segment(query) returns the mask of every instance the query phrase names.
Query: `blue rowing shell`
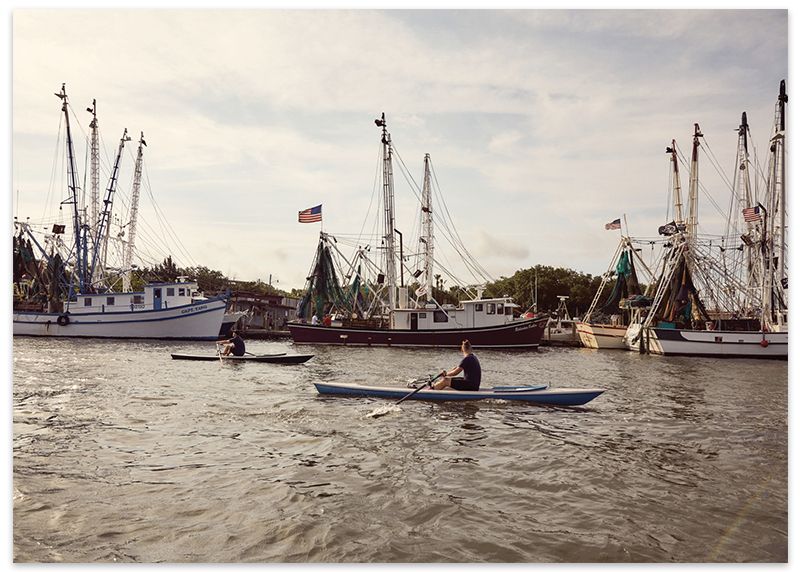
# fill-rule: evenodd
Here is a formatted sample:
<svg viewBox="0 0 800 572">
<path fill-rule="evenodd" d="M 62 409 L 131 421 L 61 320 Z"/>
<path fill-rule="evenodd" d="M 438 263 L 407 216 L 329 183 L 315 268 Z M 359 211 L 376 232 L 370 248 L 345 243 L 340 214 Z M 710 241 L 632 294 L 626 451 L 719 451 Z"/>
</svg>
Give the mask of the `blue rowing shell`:
<svg viewBox="0 0 800 572">
<path fill-rule="evenodd" d="M 583 405 L 601 394 L 606 390 L 595 388 L 584 389 L 562 388 L 546 388 L 546 386 L 506 386 L 475 391 L 437 390 L 425 388 L 413 394 L 408 399 L 435 401 L 457 401 L 491 399 L 532 402 L 540 404 L 570 406 Z M 414 389 L 382 386 L 371 386 L 347 383 L 313 382 L 317 390 L 322 395 L 375 397 L 393 399 L 400 399 L 408 395 Z"/>
</svg>

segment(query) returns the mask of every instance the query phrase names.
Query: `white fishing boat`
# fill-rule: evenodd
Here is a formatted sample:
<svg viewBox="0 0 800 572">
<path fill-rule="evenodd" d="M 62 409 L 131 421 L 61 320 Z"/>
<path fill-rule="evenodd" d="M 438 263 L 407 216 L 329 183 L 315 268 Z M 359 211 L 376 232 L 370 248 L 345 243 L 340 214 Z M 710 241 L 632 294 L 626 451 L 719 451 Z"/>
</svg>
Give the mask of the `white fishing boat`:
<svg viewBox="0 0 800 572">
<path fill-rule="evenodd" d="M 18 311 L 13 312 L 13 335 L 118 338 L 177 339 L 214 340 L 218 337 L 219 328 L 227 301 L 224 297 L 204 298 L 198 295 L 196 282 L 179 282 L 175 283 L 152 283 L 145 286 L 142 292 L 87 294 L 77 294 L 74 300 L 66 302 L 63 311 L 57 313 Z"/>
<path fill-rule="evenodd" d="M 57 95 L 61 100 L 66 132 L 67 199 L 61 204 L 71 206 L 72 224 L 72 243 L 63 240 L 66 225 L 55 224 L 40 242 L 30 223 L 15 221 L 13 334 L 35 336 L 123 338 L 151 338 L 212 340 L 217 338 L 225 311 L 226 296 L 206 298 L 200 293 L 196 282 L 186 280 L 145 284 L 140 292 L 131 290 L 131 281 L 144 138 L 140 138 L 134 176 L 122 267 L 114 268 L 108 263 L 109 233 L 121 159 L 125 143 L 130 140 L 126 129 L 121 138 L 101 209 L 97 190 L 98 172 L 98 146 L 96 105 L 88 110 L 94 116 L 91 124 L 92 192 L 88 201 L 80 188 L 70 123 L 70 105 L 64 85 Z M 118 284 L 121 277 L 122 287 L 112 286 L 112 275 Z"/>
<path fill-rule="evenodd" d="M 697 235 L 697 151 L 702 135 L 695 124 L 690 181 L 690 214 L 687 224 L 681 225 L 679 186 L 675 183 L 676 223 L 651 309 L 640 322 L 631 324 L 625 336 L 626 345 L 632 350 L 664 355 L 786 359 L 788 355 L 788 272 L 786 256 L 785 151 L 785 105 L 788 100 L 783 80 L 776 106 L 774 134 L 770 141 L 770 154 L 766 188 L 761 195 L 750 185 L 749 128 L 745 113 L 740 124 L 734 190 L 736 209 L 729 221 L 728 237 L 734 237 L 738 245 L 725 238 L 704 245 Z M 675 178 L 677 182 L 677 162 L 673 145 L 672 152 Z"/>
</svg>

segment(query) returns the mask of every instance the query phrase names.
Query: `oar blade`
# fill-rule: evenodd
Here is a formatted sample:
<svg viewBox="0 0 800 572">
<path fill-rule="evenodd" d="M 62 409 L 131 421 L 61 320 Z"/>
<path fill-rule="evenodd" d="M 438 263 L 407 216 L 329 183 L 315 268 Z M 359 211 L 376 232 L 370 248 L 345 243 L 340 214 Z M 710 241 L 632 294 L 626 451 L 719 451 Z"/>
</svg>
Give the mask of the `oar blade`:
<svg viewBox="0 0 800 572">
<path fill-rule="evenodd" d="M 400 407 L 396 404 L 389 404 L 378 407 L 374 410 L 365 416 L 371 418 L 376 418 L 381 417 L 387 415 L 392 412 L 401 411 Z"/>
</svg>

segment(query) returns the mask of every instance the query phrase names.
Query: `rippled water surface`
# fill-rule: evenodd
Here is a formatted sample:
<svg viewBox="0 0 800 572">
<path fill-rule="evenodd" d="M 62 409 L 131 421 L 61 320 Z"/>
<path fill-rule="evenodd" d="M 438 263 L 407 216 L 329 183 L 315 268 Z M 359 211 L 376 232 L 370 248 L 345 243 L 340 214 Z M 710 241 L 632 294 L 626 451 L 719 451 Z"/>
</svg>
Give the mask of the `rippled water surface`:
<svg viewBox="0 0 800 572">
<path fill-rule="evenodd" d="M 459 363 L 455 351 L 366 348 L 295 347 L 281 342 L 249 342 L 249 352 L 310 351 L 317 356 L 305 365 L 172 361 L 170 351 L 213 353 L 213 344 L 15 338 L 13 351 L 14 559 L 18 562 L 781 562 L 787 561 L 787 362 L 646 357 L 630 352 L 544 348 L 534 353 L 479 352 L 486 386 L 548 381 L 555 387 L 604 387 L 609 391 L 582 408 L 556 408 L 506 402 L 444 403 L 403 402 L 397 411 L 375 419 L 367 415 L 385 403 L 369 398 L 318 397 L 313 380 L 404 383 L 409 379 Z"/>
</svg>

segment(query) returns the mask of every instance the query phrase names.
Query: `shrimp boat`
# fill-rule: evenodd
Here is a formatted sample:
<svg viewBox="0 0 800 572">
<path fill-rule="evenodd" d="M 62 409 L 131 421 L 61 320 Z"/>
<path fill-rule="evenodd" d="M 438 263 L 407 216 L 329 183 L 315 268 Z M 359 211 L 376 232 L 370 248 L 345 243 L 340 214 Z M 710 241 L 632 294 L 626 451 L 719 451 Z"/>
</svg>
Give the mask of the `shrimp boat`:
<svg viewBox="0 0 800 572">
<path fill-rule="evenodd" d="M 611 266 L 604 274 L 590 306 L 582 320 L 576 322 L 576 329 L 581 343 L 584 347 L 596 349 L 613 349 L 628 350 L 624 338 L 630 324 L 642 311 L 648 307 L 652 299 L 641 292 L 636 269 L 637 264 L 652 276 L 651 272 L 639 255 L 629 236 L 623 236 L 612 259 Z M 613 288 L 605 301 L 601 303 L 602 293 L 613 277 L 616 277 Z"/>
<path fill-rule="evenodd" d="M 462 245 L 459 237 L 443 217 L 436 218 L 434 212 L 430 154 L 425 155 L 420 211 L 419 251 L 408 254 L 403 251 L 403 235 L 395 226 L 393 168 L 394 149 L 384 115 L 374 122 L 381 128 L 383 175 L 383 234 L 375 236 L 374 242 L 357 244 L 353 257 L 346 257 L 339 248 L 344 238 L 321 232 L 315 257 L 297 313 L 299 319 L 287 325 L 296 344 L 320 344 L 405 347 L 458 347 L 466 339 L 476 348 L 509 348 L 534 349 L 539 346 L 548 317 L 519 317 L 519 307 L 509 296 L 483 298 L 483 287 L 462 285 L 459 292 L 468 296 L 448 301 L 440 274 L 434 274 L 438 261 L 434 260 L 434 222 L 445 229 L 450 244 Z M 488 282 L 488 273 L 463 249 L 459 254 L 472 274 Z M 379 252 L 378 263 L 369 256 Z M 452 273 L 443 269 L 447 276 L 453 277 Z M 399 251 L 395 240 L 399 235 Z"/>
<path fill-rule="evenodd" d="M 651 308 L 641 320 L 630 325 L 624 340 L 629 349 L 652 354 L 723 357 L 788 359 L 788 268 L 786 256 L 785 149 L 785 105 L 788 99 L 782 80 L 775 110 L 774 132 L 770 142 L 770 153 L 766 187 L 761 194 L 750 186 L 749 128 L 745 112 L 740 123 L 733 202 L 739 206 L 728 221 L 728 236 L 704 246 L 697 234 L 697 152 L 702 134 L 695 123 L 690 180 L 690 213 L 687 224 L 681 225 L 680 193 L 674 145 L 671 149 L 674 175 L 676 230 L 671 236 Z"/>
<path fill-rule="evenodd" d="M 124 246 L 122 268 L 113 269 L 107 261 L 112 210 L 123 149 L 129 138 L 125 129 L 119 144 L 104 200 L 100 203 L 97 189 L 99 148 L 95 104 L 87 110 L 94 116 L 91 123 L 92 193 L 88 202 L 80 189 L 70 124 L 70 107 L 64 85 L 56 95 L 61 100 L 66 129 L 67 199 L 61 204 L 71 206 L 73 238 L 72 245 L 63 240 L 66 225 L 55 224 L 41 242 L 30 223 L 15 221 L 13 335 L 35 336 L 214 340 L 218 336 L 226 306 L 227 296 L 205 297 L 198 291 L 198 283 L 179 277 L 177 282 L 151 282 L 134 291 L 131 285 L 139 190 L 141 182 L 144 136 L 140 138 L 134 173 L 129 220 L 126 225 L 128 237 Z M 121 277 L 121 288 L 111 285 Z"/>
</svg>

